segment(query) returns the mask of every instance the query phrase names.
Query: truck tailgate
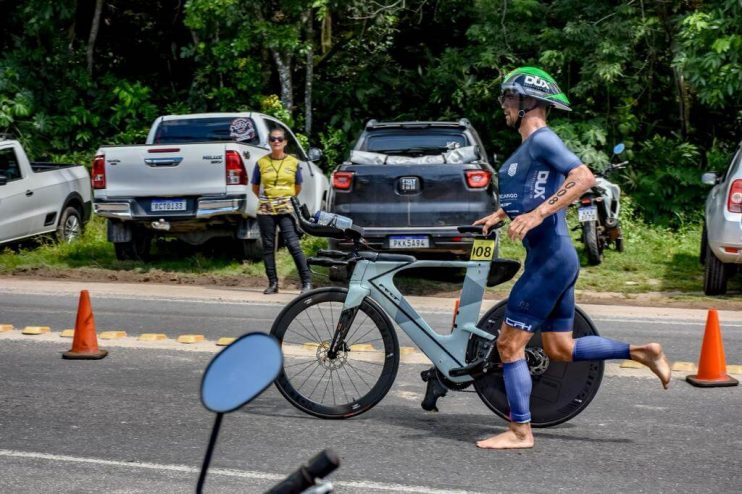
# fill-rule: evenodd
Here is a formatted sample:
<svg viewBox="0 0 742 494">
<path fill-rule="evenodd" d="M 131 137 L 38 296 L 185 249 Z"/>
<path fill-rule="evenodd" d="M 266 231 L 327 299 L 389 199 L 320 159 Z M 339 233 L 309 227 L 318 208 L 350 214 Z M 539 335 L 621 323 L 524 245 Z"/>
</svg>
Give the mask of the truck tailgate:
<svg viewBox="0 0 742 494">
<path fill-rule="evenodd" d="M 473 167 L 465 165 L 364 165 L 352 164 L 342 169 L 353 173 L 353 185 L 350 191 L 335 190 L 333 209 L 337 213 L 350 216 L 359 225 L 365 227 L 437 227 L 467 224 L 491 212 L 494 202 L 491 191 L 484 189 L 473 189 L 467 186 L 464 171 Z"/>
<path fill-rule="evenodd" d="M 146 197 L 150 196 L 165 197 L 199 196 L 226 193 L 227 189 L 225 174 L 225 143 L 196 143 L 194 144 L 104 147 L 107 188 L 107 197 Z"/>
</svg>

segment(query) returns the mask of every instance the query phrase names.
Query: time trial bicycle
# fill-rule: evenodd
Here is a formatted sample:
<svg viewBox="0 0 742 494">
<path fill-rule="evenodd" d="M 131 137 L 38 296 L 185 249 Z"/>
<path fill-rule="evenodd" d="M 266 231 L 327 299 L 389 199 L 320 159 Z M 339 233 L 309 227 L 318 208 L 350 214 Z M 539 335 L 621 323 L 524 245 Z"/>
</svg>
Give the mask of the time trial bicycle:
<svg viewBox="0 0 742 494">
<path fill-rule="evenodd" d="M 410 255 L 370 251 L 365 242 L 363 229 L 355 225 L 344 229 L 313 223 L 308 211 L 295 200 L 293 204 L 300 229 L 309 235 L 352 240 L 353 246 L 349 252 L 321 250 L 307 261 L 313 266 L 346 266 L 351 273 L 348 287 L 329 287 L 316 289 L 297 297 L 284 308 L 272 325 L 271 334 L 278 339 L 285 357 L 282 369 L 275 383 L 279 391 L 292 405 L 309 414 L 326 419 L 350 418 L 368 411 L 382 399 L 393 385 L 400 361 L 400 348 L 392 320 L 432 362 L 434 368 L 422 374 L 429 383 L 426 409 L 434 407 L 438 394 L 430 397 L 430 382 L 447 390 L 459 391 L 472 386 L 485 404 L 500 417 L 508 419 L 510 413 L 496 343 L 507 301 L 503 300 L 479 317 L 485 287 L 491 287 L 510 280 L 521 267 L 517 261 L 497 257 L 497 236 L 495 228 L 485 237 L 480 226 L 459 226 L 458 230 L 473 237 L 472 253 L 469 261 L 419 260 Z M 526 356 L 533 383 L 531 399 L 532 426 L 540 427 L 557 425 L 573 418 L 586 408 L 599 389 L 604 369 L 603 361 L 551 362 L 542 347 L 540 336 L 537 332 L 526 347 Z M 436 332 L 409 303 L 393 283 L 396 275 L 410 268 L 466 268 L 466 273 L 450 333 Z M 599 334 L 590 318 L 577 306 L 573 332 L 574 338 Z"/>
</svg>

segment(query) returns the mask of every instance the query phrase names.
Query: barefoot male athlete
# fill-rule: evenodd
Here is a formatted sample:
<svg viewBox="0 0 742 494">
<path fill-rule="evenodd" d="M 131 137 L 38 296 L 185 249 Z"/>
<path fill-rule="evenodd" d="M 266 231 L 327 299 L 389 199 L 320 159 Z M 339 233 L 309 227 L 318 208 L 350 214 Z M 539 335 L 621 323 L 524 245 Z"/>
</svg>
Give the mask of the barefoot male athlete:
<svg viewBox="0 0 742 494">
<path fill-rule="evenodd" d="M 551 107 L 571 112 L 569 101 L 552 77 L 540 69 L 524 66 L 511 72 L 504 79 L 499 100 L 505 114 L 507 125 L 516 129 L 522 137 L 522 144 L 504 163 L 499 172 L 501 208 L 494 213 L 475 222 L 484 226 L 484 234 L 494 225 L 509 218 L 508 237 L 522 241 L 527 251 L 523 274 L 513 286 L 496 346 L 502 361 L 506 392 L 512 420 L 507 431 L 478 442 L 477 447 L 494 449 L 531 448 L 535 444 L 530 423 L 530 398 L 532 382 L 525 356 L 526 345 L 535 331 L 541 331 L 543 348 L 551 360 L 568 361 L 631 359 L 648 366 L 659 378 L 664 388 L 668 387 L 671 375 L 670 367 L 660 345 L 655 343 L 637 346 L 597 336 L 572 337 L 575 305 L 574 287 L 579 271 L 579 261 L 567 229 L 565 209 L 595 184 L 593 174 L 547 125 L 546 119 Z"/>
</svg>

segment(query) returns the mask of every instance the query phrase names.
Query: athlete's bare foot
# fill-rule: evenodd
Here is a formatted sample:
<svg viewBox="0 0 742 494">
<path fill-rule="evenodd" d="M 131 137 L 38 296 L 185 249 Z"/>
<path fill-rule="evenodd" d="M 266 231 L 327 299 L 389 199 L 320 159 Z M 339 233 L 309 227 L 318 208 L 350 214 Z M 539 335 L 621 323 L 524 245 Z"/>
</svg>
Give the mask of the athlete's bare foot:
<svg viewBox="0 0 742 494">
<path fill-rule="evenodd" d="M 639 362 L 647 366 L 653 373 L 659 377 L 664 389 L 668 389 L 671 378 L 671 369 L 668 361 L 661 347 L 658 343 L 651 343 L 646 345 L 630 347 L 630 355 L 632 360 Z"/>
<path fill-rule="evenodd" d="M 477 447 L 485 449 L 513 449 L 532 448 L 534 445 L 534 440 L 530 425 L 529 423 L 521 424 L 511 423 L 507 431 L 483 440 L 477 442 Z"/>
</svg>

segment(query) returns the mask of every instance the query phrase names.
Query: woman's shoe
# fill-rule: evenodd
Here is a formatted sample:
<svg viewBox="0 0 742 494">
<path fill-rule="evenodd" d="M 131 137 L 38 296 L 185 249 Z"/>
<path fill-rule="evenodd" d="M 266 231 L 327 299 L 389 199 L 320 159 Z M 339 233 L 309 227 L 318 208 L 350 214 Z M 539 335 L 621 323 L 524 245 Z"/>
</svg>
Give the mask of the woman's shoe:
<svg viewBox="0 0 742 494">
<path fill-rule="evenodd" d="M 273 294 L 278 293 L 278 286 L 277 282 L 271 282 L 267 288 L 262 292 L 265 294 Z"/>
</svg>

